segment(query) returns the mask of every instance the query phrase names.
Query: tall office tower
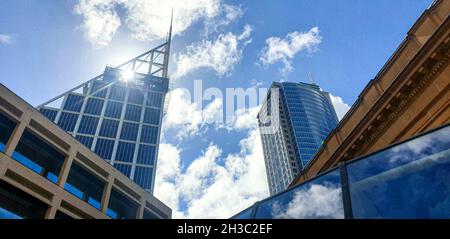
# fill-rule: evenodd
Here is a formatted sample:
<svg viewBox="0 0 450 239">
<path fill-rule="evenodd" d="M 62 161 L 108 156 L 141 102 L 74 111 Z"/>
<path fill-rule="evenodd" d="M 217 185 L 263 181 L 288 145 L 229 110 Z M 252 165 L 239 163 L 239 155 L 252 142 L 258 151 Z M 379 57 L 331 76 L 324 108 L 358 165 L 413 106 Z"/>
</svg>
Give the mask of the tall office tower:
<svg viewBox="0 0 450 239">
<path fill-rule="evenodd" d="M 83 144 L 92 150 L 147 191 L 153 193 L 162 117 L 164 113 L 164 104 L 169 85 L 168 68 L 172 26 L 169 32 L 166 42 L 116 67 L 106 67 L 102 74 L 42 104 L 38 108 L 45 116 L 56 123 Z"/>
<path fill-rule="evenodd" d="M 338 119 L 328 93 L 320 90 L 319 86 L 315 84 L 284 82 L 283 83 L 273 82 L 260 111 L 258 114 L 258 120 L 260 129 L 267 175 L 271 195 L 275 194 L 284 190 L 301 170 L 307 165 L 309 161 L 320 147 L 327 136 L 337 125 Z"/>
</svg>

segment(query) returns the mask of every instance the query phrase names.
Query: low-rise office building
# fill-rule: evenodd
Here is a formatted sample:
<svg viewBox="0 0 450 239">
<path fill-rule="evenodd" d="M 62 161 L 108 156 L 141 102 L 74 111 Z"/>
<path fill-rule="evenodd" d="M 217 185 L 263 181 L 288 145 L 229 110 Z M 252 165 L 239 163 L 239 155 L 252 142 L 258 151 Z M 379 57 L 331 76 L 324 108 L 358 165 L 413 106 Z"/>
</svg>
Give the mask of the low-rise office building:
<svg viewBox="0 0 450 239">
<path fill-rule="evenodd" d="M 171 218 L 171 209 L 112 166 L 34 108 L 4 86 L 0 84 L 0 218 L 95 218 L 100 219 L 145 218 Z"/>
</svg>

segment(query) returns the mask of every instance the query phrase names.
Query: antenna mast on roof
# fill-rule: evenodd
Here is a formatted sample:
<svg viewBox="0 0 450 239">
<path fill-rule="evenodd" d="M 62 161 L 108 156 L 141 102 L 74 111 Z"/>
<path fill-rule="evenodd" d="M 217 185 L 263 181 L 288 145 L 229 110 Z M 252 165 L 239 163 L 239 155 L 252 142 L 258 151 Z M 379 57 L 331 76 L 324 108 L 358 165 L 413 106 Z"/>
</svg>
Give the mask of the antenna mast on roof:
<svg viewBox="0 0 450 239">
<path fill-rule="evenodd" d="M 309 70 L 308 72 L 307 76 L 308 74 L 308 79 L 311 84 L 316 84 L 313 77 L 311 72 Z"/>
</svg>

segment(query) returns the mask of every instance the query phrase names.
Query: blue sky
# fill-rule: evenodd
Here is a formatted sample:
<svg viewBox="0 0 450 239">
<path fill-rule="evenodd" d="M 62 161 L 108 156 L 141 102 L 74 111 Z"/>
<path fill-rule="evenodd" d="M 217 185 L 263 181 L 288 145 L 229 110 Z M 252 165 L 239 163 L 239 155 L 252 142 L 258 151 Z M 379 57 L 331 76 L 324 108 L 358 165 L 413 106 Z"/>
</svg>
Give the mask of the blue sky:
<svg viewBox="0 0 450 239">
<path fill-rule="evenodd" d="M 418 0 L 340 1 L 323 0 L 319 1 L 236 1 L 214 0 L 169 1 L 109 0 L 101 1 L 83 0 L 40 1 L 36 0 L 0 0 L 0 82 L 32 104 L 37 105 L 101 73 L 106 65 L 118 64 L 163 42 L 168 29 L 171 8 L 174 7 L 174 31 L 170 69 L 173 88 L 183 87 L 192 91 L 194 80 L 202 80 L 203 88 L 216 87 L 225 92 L 226 87 L 268 87 L 272 81 L 307 81 L 307 72 L 311 72 L 316 83 L 334 96 L 338 114 L 342 114 L 355 100 L 368 81 L 373 78 L 404 38 L 410 27 L 431 2 Z M 163 124 L 163 133 L 155 194 L 174 209 L 174 217 L 228 217 L 268 195 L 258 131 L 255 126 L 257 106 L 238 115 L 238 121 L 232 124 L 224 125 L 209 122 L 198 106 L 184 97 L 181 91 L 175 90 L 171 96 L 168 114 Z M 203 106 L 213 113 L 223 106 L 223 101 L 203 101 Z"/>
</svg>

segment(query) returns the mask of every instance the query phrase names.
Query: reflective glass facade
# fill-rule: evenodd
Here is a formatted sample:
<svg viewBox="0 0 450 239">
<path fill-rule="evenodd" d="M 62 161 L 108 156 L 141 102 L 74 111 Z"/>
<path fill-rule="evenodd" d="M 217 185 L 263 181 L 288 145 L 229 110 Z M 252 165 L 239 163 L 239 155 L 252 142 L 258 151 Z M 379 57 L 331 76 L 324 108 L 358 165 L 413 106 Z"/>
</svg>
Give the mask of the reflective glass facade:
<svg viewBox="0 0 450 239">
<path fill-rule="evenodd" d="M 236 215 L 232 218 L 256 218 L 260 219 L 273 218 L 347 218 L 376 219 L 386 218 L 403 219 L 421 219 L 450 218 L 450 124 L 364 157 L 343 163 L 340 167 L 331 170 L 311 180 L 296 186 L 262 201 Z"/>
<path fill-rule="evenodd" d="M 81 91 L 68 92 L 63 98 L 60 108 L 46 106 L 40 108 L 41 113 L 71 134 L 83 144 L 91 149 L 149 192 L 153 192 L 155 170 L 161 125 L 161 121 L 164 109 L 164 100 L 168 87 L 168 79 L 154 76 L 136 73 L 133 79 L 126 81 L 120 80 L 121 74 L 120 70 L 107 67 L 101 78 L 92 80 L 83 87 Z"/>
<path fill-rule="evenodd" d="M 263 105 L 258 115 L 260 128 L 270 126 L 275 129 L 268 133 L 261 129 L 261 136 L 270 191 L 272 195 L 285 190 L 293 179 L 309 162 L 320 147 L 327 136 L 335 127 L 338 121 L 334 108 L 327 92 L 321 91 L 318 85 L 312 84 L 286 82 L 280 83 L 274 82 L 270 88 L 278 91 L 276 96 L 269 92 Z M 272 114 L 273 110 L 272 107 L 276 107 L 278 114 Z M 277 100 L 273 99 L 277 96 Z M 276 101 L 278 105 L 274 105 Z"/>
</svg>

